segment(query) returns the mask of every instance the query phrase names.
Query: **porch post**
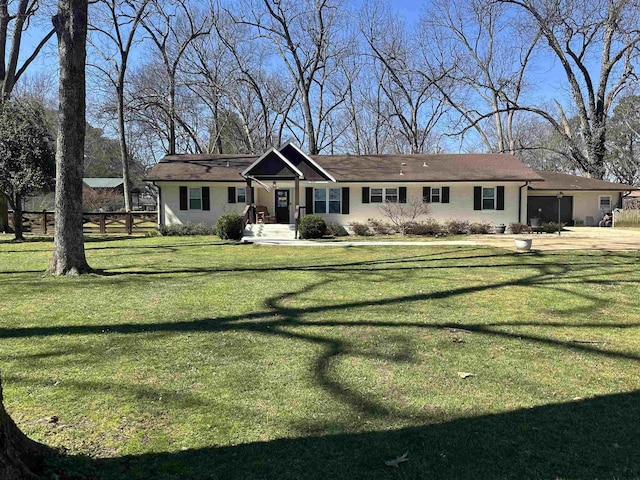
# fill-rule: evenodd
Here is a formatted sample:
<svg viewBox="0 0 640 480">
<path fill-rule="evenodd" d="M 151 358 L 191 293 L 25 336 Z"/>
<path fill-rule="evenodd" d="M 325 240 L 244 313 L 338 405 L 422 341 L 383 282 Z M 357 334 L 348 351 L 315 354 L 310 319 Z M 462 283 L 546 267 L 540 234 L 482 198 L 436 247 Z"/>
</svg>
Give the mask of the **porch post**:
<svg viewBox="0 0 640 480">
<path fill-rule="evenodd" d="M 247 178 L 246 181 L 247 185 L 245 199 L 246 197 L 246 204 L 250 206 L 254 203 L 254 201 L 252 193 L 252 184 L 251 179 Z M 255 222 L 255 210 L 252 208 L 250 208 L 248 214 L 249 212 L 249 222 L 252 224 L 256 223 Z"/>
<path fill-rule="evenodd" d="M 295 235 L 294 237 L 297 241 L 298 237 L 298 231 L 299 223 L 301 218 L 300 203 L 300 180 L 297 175 L 295 178 L 295 187 L 294 192 L 295 204 L 294 215 L 296 215 L 295 222 Z"/>
</svg>

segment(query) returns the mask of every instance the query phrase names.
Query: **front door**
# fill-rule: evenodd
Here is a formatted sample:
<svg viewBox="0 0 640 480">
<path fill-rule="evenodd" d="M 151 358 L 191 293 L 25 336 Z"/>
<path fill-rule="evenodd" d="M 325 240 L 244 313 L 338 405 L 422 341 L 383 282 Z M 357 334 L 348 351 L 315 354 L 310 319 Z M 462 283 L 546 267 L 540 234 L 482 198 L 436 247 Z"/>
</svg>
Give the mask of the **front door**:
<svg viewBox="0 0 640 480">
<path fill-rule="evenodd" d="M 275 190 L 275 204 L 276 222 L 280 224 L 290 224 L 290 211 L 289 190 Z"/>
</svg>

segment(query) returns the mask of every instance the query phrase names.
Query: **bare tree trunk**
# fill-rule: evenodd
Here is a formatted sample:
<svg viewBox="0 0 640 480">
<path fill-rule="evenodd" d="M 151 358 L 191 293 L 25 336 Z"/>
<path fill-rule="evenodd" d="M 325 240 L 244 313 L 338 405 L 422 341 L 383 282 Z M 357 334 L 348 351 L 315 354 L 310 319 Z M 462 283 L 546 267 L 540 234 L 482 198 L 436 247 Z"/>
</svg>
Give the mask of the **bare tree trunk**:
<svg viewBox="0 0 640 480">
<path fill-rule="evenodd" d="M 125 210 L 127 212 L 131 211 L 131 193 L 129 161 L 129 155 L 126 137 L 125 117 L 124 108 L 124 83 L 123 72 L 119 81 L 117 92 L 118 100 L 117 109 L 121 159 L 123 171 L 123 187 Z"/>
<path fill-rule="evenodd" d="M 4 233 L 7 231 L 8 223 L 8 205 L 7 198 L 0 191 L 0 233 Z"/>
<path fill-rule="evenodd" d="M 17 195 L 13 202 L 13 208 L 14 212 L 13 217 L 13 224 L 15 239 L 18 240 L 23 240 L 23 229 L 22 216 L 23 212 L 22 207 L 22 200 L 21 196 Z"/>
<path fill-rule="evenodd" d="M 175 100 L 176 95 L 175 90 L 175 79 L 171 77 L 170 82 L 168 103 L 169 101 L 169 116 L 168 120 L 169 124 L 168 126 L 169 130 L 168 149 L 168 154 L 171 155 L 176 153 L 176 123 L 175 119 L 176 115 Z"/>
<path fill-rule="evenodd" d="M 1 378 L 0 380 L 0 478 L 4 480 L 29 480 L 38 478 L 34 472 L 38 470 L 46 457 L 55 454 L 55 450 L 31 440 L 25 436 L 15 424 L 4 408 L 3 400 Z"/>
<path fill-rule="evenodd" d="M 85 255 L 83 233 L 82 200 L 82 186 L 85 126 L 85 104 L 86 100 L 85 81 L 87 18 L 88 5 L 86 0 L 59 0 L 57 13 L 52 19 L 58 37 L 60 66 L 59 109 L 59 128 L 56 157 L 56 186 L 55 205 L 56 227 L 53 255 L 50 272 L 56 275 L 77 275 L 90 270 Z"/>
</svg>

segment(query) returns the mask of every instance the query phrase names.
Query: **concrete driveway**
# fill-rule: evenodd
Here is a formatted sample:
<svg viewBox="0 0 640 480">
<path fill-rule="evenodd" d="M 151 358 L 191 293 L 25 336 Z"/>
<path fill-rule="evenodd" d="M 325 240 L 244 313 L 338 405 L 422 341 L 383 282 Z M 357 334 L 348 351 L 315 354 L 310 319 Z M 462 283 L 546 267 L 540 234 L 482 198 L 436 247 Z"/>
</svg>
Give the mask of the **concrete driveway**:
<svg viewBox="0 0 640 480">
<path fill-rule="evenodd" d="M 496 235 L 474 236 L 468 239 L 479 244 L 507 248 L 515 250 L 514 239 L 521 238 L 533 238 L 532 250 L 543 251 L 574 250 L 619 251 L 635 251 L 640 250 L 640 230 L 590 227 L 566 227 L 559 237 L 557 234 Z"/>
</svg>

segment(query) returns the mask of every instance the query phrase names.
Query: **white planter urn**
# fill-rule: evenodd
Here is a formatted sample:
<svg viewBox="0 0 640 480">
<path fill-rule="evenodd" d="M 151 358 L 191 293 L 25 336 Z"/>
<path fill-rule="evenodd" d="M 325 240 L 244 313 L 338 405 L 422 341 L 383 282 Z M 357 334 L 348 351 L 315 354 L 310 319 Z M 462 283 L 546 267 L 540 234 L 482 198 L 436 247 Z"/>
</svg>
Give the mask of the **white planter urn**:
<svg viewBox="0 0 640 480">
<path fill-rule="evenodd" d="M 532 239 L 530 238 L 523 238 L 521 239 L 515 239 L 514 241 L 515 243 L 515 247 L 518 251 L 525 252 L 530 250 L 532 245 Z"/>
</svg>

